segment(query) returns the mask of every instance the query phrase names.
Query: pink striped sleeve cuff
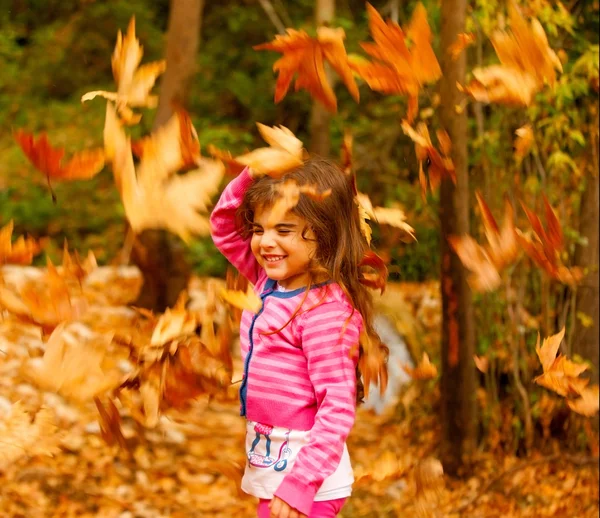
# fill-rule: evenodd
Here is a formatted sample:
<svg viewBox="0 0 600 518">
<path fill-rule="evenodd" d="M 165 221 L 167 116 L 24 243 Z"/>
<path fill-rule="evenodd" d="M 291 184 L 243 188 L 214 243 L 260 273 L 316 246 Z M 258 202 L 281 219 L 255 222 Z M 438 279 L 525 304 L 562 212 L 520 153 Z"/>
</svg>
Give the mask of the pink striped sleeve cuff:
<svg viewBox="0 0 600 518">
<path fill-rule="evenodd" d="M 213 241 L 222 254 L 252 283 L 256 284 L 260 271 L 260 267 L 253 255 L 250 246 L 250 239 L 243 239 L 236 226 L 235 215 L 243 200 L 244 194 L 253 181 L 247 167 L 234 179 L 225 188 L 210 217 L 211 233 Z"/>
</svg>

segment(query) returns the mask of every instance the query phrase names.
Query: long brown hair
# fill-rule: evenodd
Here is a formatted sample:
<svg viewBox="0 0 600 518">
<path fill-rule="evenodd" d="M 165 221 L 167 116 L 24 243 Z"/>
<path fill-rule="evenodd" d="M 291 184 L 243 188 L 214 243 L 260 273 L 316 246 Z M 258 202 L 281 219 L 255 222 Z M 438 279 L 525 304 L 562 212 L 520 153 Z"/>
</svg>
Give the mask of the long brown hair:
<svg viewBox="0 0 600 518">
<path fill-rule="evenodd" d="M 367 392 L 371 381 L 379 384 L 380 392 L 384 391 L 387 384 L 387 360 L 389 351 L 373 328 L 373 300 L 371 291 L 360 281 L 364 279 L 361 263 L 371 250 L 361 230 L 360 217 L 353 189 L 353 178 L 343 172 L 335 162 L 319 157 L 311 157 L 302 165 L 278 179 L 267 176 L 259 177 L 249 188 L 237 213 L 238 228 L 245 238 L 251 236 L 255 210 L 273 205 L 279 195 L 277 187 L 287 180 L 292 179 L 299 185 L 313 185 L 321 192 L 331 189 L 331 194 L 321 201 L 316 201 L 302 194 L 292 212 L 306 221 L 308 227 L 303 230 L 302 237 L 306 239 L 307 231 L 311 229 L 316 239 L 316 253 L 309 266 L 309 288 L 315 279 L 326 277 L 339 285 L 349 299 L 352 305 L 362 316 L 364 329 L 360 343 L 359 362 L 357 368 L 357 402 L 363 400 L 365 385 Z"/>
</svg>

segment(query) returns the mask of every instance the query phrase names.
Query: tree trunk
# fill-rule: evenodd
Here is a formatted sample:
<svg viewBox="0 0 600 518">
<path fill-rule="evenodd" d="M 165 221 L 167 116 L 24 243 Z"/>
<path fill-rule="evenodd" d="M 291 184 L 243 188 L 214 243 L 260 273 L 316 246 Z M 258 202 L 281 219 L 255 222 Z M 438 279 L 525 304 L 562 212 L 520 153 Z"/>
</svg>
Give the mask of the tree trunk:
<svg viewBox="0 0 600 518">
<path fill-rule="evenodd" d="M 441 15 L 441 66 L 443 75 L 440 84 L 440 119 L 442 127 L 447 131 L 453 144 L 452 157 L 456 168 L 457 186 L 445 178 L 440 189 L 441 255 L 441 288 L 443 319 L 442 326 L 442 362 L 441 395 L 443 431 L 442 460 L 446 473 L 456 474 L 474 448 L 476 436 L 475 405 L 474 336 L 474 327 L 470 289 L 466 279 L 466 271 L 456 254 L 450 249 L 447 239 L 449 235 L 469 233 L 469 195 L 467 149 L 467 116 L 465 111 L 459 114 L 454 110 L 463 97 L 456 87 L 457 82 L 464 84 L 466 61 L 464 53 L 454 62 L 446 51 L 456 39 L 457 35 L 465 31 L 466 0 L 443 0 Z"/>
<path fill-rule="evenodd" d="M 599 203 L 599 182 L 597 176 L 587 175 L 587 188 L 583 191 L 580 210 L 580 234 L 587 239 L 587 246 L 577 246 L 575 253 L 575 264 L 583 268 L 587 273 L 577 289 L 576 304 L 576 311 L 584 313 L 591 318 L 592 325 L 588 327 L 583 326 L 581 320 L 577 318 L 572 346 L 573 352 L 588 360 L 594 365 L 594 369 L 590 374 L 593 382 L 598 384 L 599 376 L 599 324 L 598 313 L 600 308 L 599 303 Z M 591 145 L 598 145 L 594 141 Z"/>
<path fill-rule="evenodd" d="M 170 7 L 166 52 L 167 68 L 161 79 L 159 102 L 153 128 L 155 130 L 167 122 L 173 113 L 173 103 L 185 106 L 189 88 L 189 83 L 195 72 L 195 65 L 199 44 L 204 0 L 171 0 Z M 190 268 L 185 258 L 185 248 L 180 239 L 164 230 L 146 230 L 136 237 L 132 249 L 132 260 L 141 269 L 145 282 L 135 304 L 161 312 L 175 303 L 180 292 L 186 288 L 190 273 Z"/>
<path fill-rule="evenodd" d="M 330 129 L 331 115 L 323 105 L 319 102 L 313 101 L 310 118 L 310 144 L 309 148 L 310 152 L 326 157 L 330 154 L 331 148 Z M 335 0 L 317 0 L 315 6 L 315 22 L 317 27 L 324 24 L 329 23 L 333 20 L 335 13 Z M 335 77 L 331 71 L 330 67 L 326 63 L 326 74 L 328 82 L 333 86 Z"/>
</svg>

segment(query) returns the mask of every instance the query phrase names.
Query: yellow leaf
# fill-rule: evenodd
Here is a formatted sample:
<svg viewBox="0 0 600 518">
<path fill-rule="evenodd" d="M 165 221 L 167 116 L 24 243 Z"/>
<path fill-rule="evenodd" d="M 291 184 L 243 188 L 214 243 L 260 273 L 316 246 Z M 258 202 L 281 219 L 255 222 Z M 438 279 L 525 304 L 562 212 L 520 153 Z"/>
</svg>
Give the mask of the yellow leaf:
<svg viewBox="0 0 600 518">
<path fill-rule="evenodd" d="M 409 376 L 416 380 L 426 380 L 435 378 L 437 375 L 437 367 L 431 363 L 427 353 L 423 351 L 423 356 L 420 362 L 414 369 L 406 365 L 402 365 L 402 367 Z"/>
<path fill-rule="evenodd" d="M 26 265 L 31 264 L 34 256 L 39 254 L 48 241 L 47 239 L 36 240 L 28 237 L 19 236 L 14 243 L 12 242 L 13 222 L 12 220 L 0 229 L 0 265 L 5 264 L 17 264 Z"/>
<path fill-rule="evenodd" d="M 565 333 L 565 327 L 563 327 L 560 332 L 544 339 L 540 348 L 540 337 L 539 332 L 536 347 L 536 353 L 541 363 L 544 372 L 548 371 L 554 363 L 556 356 Z"/>
<path fill-rule="evenodd" d="M 568 400 L 567 403 L 572 410 L 578 413 L 589 417 L 595 415 L 599 409 L 599 402 L 600 394 L 598 385 L 592 385 L 594 386 L 586 387 L 580 391 L 580 398 L 573 400 Z"/>
<path fill-rule="evenodd" d="M 248 310 L 254 313 L 258 313 L 262 308 L 262 301 L 254 291 L 250 285 L 245 292 L 237 290 L 221 290 L 221 298 L 225 301 L 237 308 L 244 310 Z"/>
<path fill-rule="evenodd" d="M 57 444 L 59 438 L 53 412 L 47 408 L 41 408 L 35 415 L 33 419 L 24 409 L 22 403 L 18 401 L 12 405 L 9 417 L 0 421 L 0 471 L 5 470 L 22 456 L 53 455 L 59 451 Z"/>
<path fill-rule="evenodd" d="M 162 148 L 171 146 L 172 139 L 163 136 L 147 142 L 143 146 L 149 153 L 142 153 L 142 158 L 137 170 L 134 165 L 130 141 L 118 124 L 112 134 L 108 135 L 109 141 L 108 145 L 115 153 L 113 168 L 116 183 L 120 188 L 121 195 L 127 218 L 132 228 L 136 233 L 148 228 L 163 228 L 172 231 L 186 241 L 190 239 L 190 234 L 209 234 L 210 228 L 206 214 L 211 198 L 217 191 L 224 173 L 224 167 L 221 161 L 198 158 L 198 168 L 177 176 L 176 164 L 183 165 L 177 156 L 184 160 L 186 145 L 178 151 L 170 151 Z M 172 116 L 179 120 L 179 115 Z"/>
<path fill-rule="evenodd" d="M 395 208 L 376 207 L 373 212 L 374 218 L 379 224 L 386 224 L 403 230 L 410 240 L 416 240 L 414 228 L 406 222 L 406 217 L 403 210 Z"/>
<path fill-rule="evenodd" d="M 112 65 L 113 76 L 117 85 L 117 92 L 97 91 L 89 92 L 83 95 L 81 101 L 85 102 L 99 96 L 116 103 L 118 112 L 123 122 L 130 125 L 138 123 L 141 118 L 141 114 L 134 114 L 129 107 L 144 107 L 155 108 L 159 99 L 155 96 L 151 96 L 150 92 L 154 85 L 158 76 L 167 68 L 165 60 L 149 63 L 139 67 L 143 54 L 143 50 L 135 33 L 135 18 L 132 16 L 125 37 L 119 29 L 117 36 L 117 40 L 111 61 Z"/>
<path fill-rule="evenodd" d="M 531 148 L 534 141 L 533 131 L 530 124 L 527 124 L 522 127 L 517 129 L 515 133 L 517 136 L 514 143 L 515 151 L 515 156 L 518 162 L 522 161 L 522 160 L 529 152 Z"/>
</svg>

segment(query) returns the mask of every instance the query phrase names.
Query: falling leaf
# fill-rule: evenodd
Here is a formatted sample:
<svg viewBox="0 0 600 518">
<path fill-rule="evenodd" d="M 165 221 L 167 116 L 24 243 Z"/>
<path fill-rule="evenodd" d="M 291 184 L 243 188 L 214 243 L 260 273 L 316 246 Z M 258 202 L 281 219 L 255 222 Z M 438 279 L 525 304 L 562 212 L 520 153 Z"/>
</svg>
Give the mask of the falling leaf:
<svg viewBox="0 0 600 518">
<path fill-rule="evenodd" d="M 418 112 L 418 93 L 423 84 L 437 81 L 441 76 L 441 69 L 431 46 L 432 36 L 424 6 L 420 3 L 416 4 L 406 35 L 398 24 L 390 20 L 385 22 L 377 11 L 371 4 L 367 3 L 367 9 L 369 16 L 369 27 L 374 43 L 361 43 L 362 48 L 376 61 L 370 62 L 362 58 L 350 60 L 350 66 L 373 90 L 388 94 L 408 95 L 408 109 L 407 119 L 410 124 Z M 409 50 L 405 42 L 405 38 L 410 38 L 412 44 Z"/>
<path fill-rule="evenodd" d="M 224 172 L 224 165 L 219 161 L 202 158 L 198 160 L 198 168 L 181 175 L 176 174 L 178 170 L 173 168 L 177 161 L 172 159 L 167 150 L 163 151 L 159 143 L 169 146 L 169 140 L 159 137 L 152 146 L 149 140 L 144 146 L 145 151 L 137 170 L 134 165 L 130 141 L 118 123 L 113 134 L 104 136 L 110 140 L 108 146 L 114 150 L 115 156 L 113 166 L 115 181 L 119 187 L 127 218 L 133 231 L 137 233 L 145 229 L 154 228 L 162 228 L 167 229 L 178 235 L 185 241 L 190 240 L 190 234 L 208 234 L 210 230 L 208 218 L 200 212 L 207 213 L 211 198 L 217 191 Z M 182 159 L 178 165 L 182 168 L 185 155 L 177 145 L 174 153 Z M 107 117 L 114 117 L 114 108 L 107 108 Z M 176 113 L 174 117 L 179 121 L 179 117 Z M 168 159 L 160 158 L 168 155 Z"/>
<path fill-rule="evenodd" d="M 178 108 L 166 123 L 151 134 L 131 144 L 133 153 L 140 159 L 144 158 L 154 160 L 162 164 L 165 171 L 178 170 L 198 165 L 200 161 L 200 146 L 197 133 L 192 123 L 189 113 L 182 108 Z"/>
<path fill-rule="evenodd" d="M 556 356 L 565 332 L 564 326 L 560 332 L 544 339 L 540 348 L 540 338 L 539 333 L 536 348 L 536 352 L 542 365 L 543 374 L 533 379 L 536 383 L 549 389 L 565 397 L 580 395 L 584 390 L 589 382 L 589 379 L 579 378 L 580 374 L 587 370 L 588 366 L 582 363 L 574 363 L 562 355 Z"/>
<path fill-rule="evenodd" d="M 511 28 L 511 33 L 496 29 L 491 38 L 495 50 L 501 64 L 472 70 L 474 78 L 469 85 L 461 89 L 476 100 L 482 102 L 529 106 L 533 100 L 534 94 L 542 88 L 546 82 L 553 87 L 556 81 L 556 70 L 562 72 L 562 66 L 556 54 L 549 46 L 545 32 L 539 21 L 534 18 L 529 26 L 517 6 L 512 0 L 509 4 L 509 17 Z"/>
<path fill-rule="evenodd" d="M 536 214 L 521 203 L 533 230 L 533 237 L 529 237 L 520 230 L 516 230 L 518 242 L 529 257 L 552 278 L 569 285 L 576 285 L 583 278 L 583 271 L 578 267 L 568 268 L 563 265 L 560 256 L 564 246 L 563 234 L 560 223 L 546 197 L 543 197 L 545 211 L 546 229 L 542 224 L 541 220 Z"/>
<path fill-rule="evenodd" d="M 414 228 L 406 222 L 406 217 L 403 210 L 393 207 L 389 208 L 385 207 L 374 207 L 373 212 L 374 220 L 379 224 L 388 225 L 402 230 L 408 237 L 408 241 L 416 240 Z"/>
<path fill-rule="evenodd" d="M 224 161 L 228 166 L 233 174 L 238 174 L 246 167 L 250 167 L 255 173 L 268 175 L 277 178 L 289 171 L 302 165 L 304 153 L 302 142 L 285 126 L 271 127 L 257 123 L 260 134 L 270 147 L 263 147 L 234 158 L 229 152 L 220 151 L 213 146 L 209 146 L 209 152 L 215 157 Z"/>
<path fill-rule="evenodd" d="M 112 399 L 108 398 L 108 404 L 106 409 L 98 397 L 94 397 L 94 401 L 100 416 L 100 420 L 101 434 L 103 438 L 108 445 L 118 444 L 121 448 L 125 449 L 128 447 L 120 425 L 121 419 L 119 412 Z"/>
<path fill-rule="evenodd" d="M 352 150 L 353 142 L 353 138 L 352 134 L 349 130 L 345 130 L 341 150 L 341 167 L 346 175 L 352 175 L 353 152 Z"/>
<path fill-rule="evenodd" d="M 97 91 L 89 92 L 83 95 L 81 101 L 85 102 L 99 96 L 103 97 L 116 103 L 118 112 L 125 125 L 137 124 L 142 116 L 133 112 L 129 107 L 142 107 L 153 108 L 157 106 L 158 98 L 150 94 L 158 76 L 167 68 L 164 60 L 149 63 L 139 67 L 143 54 L 143 49 L 136 37 L 135 30 L 135 17 L 132 17 L 125 37 L 119 29 L 117 39 L 111 62 L 113 75 L 117 88 L 117 92 Z"/>
<path fill-rule="evenodd" d="M 590 417 L 598 413 L 599 409 L 599 399 L 600 401 L 599 385 L 594 385 L 589 387 L 585 387 L 579 394 L 581 397 L 577 399 L 567 401 L 568 406 L 575 412 Z"/>
<path fill-rule="evenodd" d="M 472 272 L 468 279 L 471 288 L 476 291 L 490 291 L 496 289 L 501 283 L 500 272 L 515 261 L 518 256 L 519 251 L 514 223 L 514 212 L 509 199 L 505 195 L 504 204 L 504 220 L 501 230 L 498 226 L 492 214 L 480 193 L 477 191 L 476 195 L 483 221 L 486 237 L 488 242 L 486 246 L 481 246 L 469 235 L 448 237 L 448 242 L 457 254 L 465 267 Z"/>
<path fill-rule="evenodd" d="M 118 386 L 121 382 L 119 373 L 115 371 L 105 372 L 102 365 L 108 346 L 112 340 L 113 333 L 99 334 L 91 331 L 82 324 L 77 325 L 86 329 L 81 333 L 75 334 L 73 330 L 68 331 L 64 323 L 56 327 L 45 346 L 44 357 L 28 360 L 23 367 L 24 375 L 44 390 L 56 392 L 68 398 L 83 402 L 90 400 L 103 393 Z"/>
<path fill-rule="evenodd" d="M 270 50 L 282 53 L 284 55 L 274 63 L 273 70 L 278 72 L 275 95 L 275 103 L 279 102 L 285 97 L 295 75 L 298 74 L 295 84 L 295 90 L 305 89 L 331 112 L 337 111 L 337 99 L 327 79 L 324 62 L 327 61 L 342 79 L 354 99 L 358 102 L 359 98 L 359 91 L 348 63 L 348 59 L 344 45 L 345 33 L 342 28 L 318 27 L 316 38 L 312 38 L 305 32 L 287 28 L 286 35 L 277 35 L 272 42 L 254 46 L 254 50 Z"/>
<path fill-rule="evenodd" d="M 182 308 L 167 308 L 163 314 L 159 317 L 150 340 L 150 344 L 154 346 L 166 344 L 169 341 L 181 336 L 186 336 L 194 334 L 197 324 L 197 320 L 194 315 Z"/>
<path fill-rule="evenodd" d="M 104 150 L 100 148 L 85 150 L 76 153 L 65 163 L 63 159 L 65 152 L 63 148 L 56 148 L 51 145 L 45 133 L 43 133 L 36 139 L 32 134 L 18 129 L 14 134 L 15 139 L 28 159 L 35 167 L 46 175 L 49 186 L 51 181 L 63 181 L 87 179 L 92 178 L 103 169 L 105 161 Z"/>
<path fill-rule="evenodd" d="M 489 361 L 488 357 L 484 356 L 480 356 L 474 355 L 473 358 L 476 366 L 479 371 L 485 374 L 488 370 L 489 366 Z"/>
<path fill-rule="evenodd" d="M 456 184 L 456 169 L 450 156 L 451 148 L 451 142 L 448 134 L 444 131 L 437 131 L 438 140 L 442 154 L 433 146 L 426 124 L 421 122 L 417 125 L 417 129 L 412 128 L 407 120 L 404 120 L 401 126 L 404 132 L 415 144 L 415 149 L 419 165 L 419 175 L 421 187 L 421 192 L 423 199 L 426 199 L 427 184 L 423 170 L 423 161 L 429 158 L 430 164 L 428 169 L 429 183 L 432 192 L 437 190 L 443 178 L 448 178 Z"/>
<path fill-rule="evenodd" d="M 542 365 L 543 371 L 545 372 L 549 370 L 554 362 L 561 343 L 564 337 L 565 331 L 564 326 L 559 333 L 548 337 L 543 340 L 541 348 L 539 343 L 540 339 L 539 332 L 536 347 L 536 353 Z"/>
<path fill-rule="evenodd" d="M 387 354 L 377 341 L 370 337 L 367 332 L 363 329 L 360 336 L 359 341 L 363 353 L 359 355 L 358 362 L 358 366 L 361 374 L 364 387 L 365 397 L 368 399 L 371 385 L 375 385 L 379 387 L 380 394 L 384 394 L 386 390 L 388 382 Z M 356 349 L 358 352 L 358 343 Z"/>
<path fill-rule="evenodd" d="M 18 401 L 11 406 L 9 415 L 6 419 L 0 420 L 0 471 L 3 471 L 10 466 L 20 458 L 26 456 L 37 456 L 41 455 L 52 456 L 60 451 L 57 445 L 59 437 L 57 433 L 54 414 L 49 408 L 41 408 L 33 417 L 24 410 L 22 402 Z"/>
<path fill-rule="evenodd" d="M 455 41 L 448 49 L 448 53 L 450 54 L 453 61 L 456 61 L 465 48 L 471 45 L 475 42 L 475 33 L 459 33 Z"/>
<path fill-rule="evenodd" d="M 361 272 L 359 281 L 364 285 L 372 289 L 380 290 L 381 294 L 384 292 L 387 280 L 388 271 L 384 261 L 372 250 L 368 250 L 359 264 L 359 269 Z"/>
<path fill-rule="evenodd" d="M 315 201 L 321 201 L 328 197 L 331 193 L 331 189 L 319 192 L 314 185 L 298 185 L 294 179 L 288 179 L 275 187 L 278 195 L 271 209 L 268 224 L 273 225 L 285 218 L 285 215 L 296 206 L 300 199 L 300 195 L 303 194 Z"/>
<path fill-rule="evenodd" d="M 221 298 L 225 301 L 237 308 L 244 310 L 248 310 L 256 314 L 261 310 L 263 304 L 261 299 L 253 290 L 252 286 L 248 286 L 247 291 L 225 289 L 221 293 Z"/>
<path fill-rule="evenodd" d="M 414 369 L 406 365 L 402 365 L 403 370 L 410 376 L 415 380 L 425 380 L 434 379 L 437 375 L 437 367 L 431 363 L 428 354 L 424 351 L 422 358 L 418 365 Z"/>
<path fill-rule="evenodd" d="M 0 265 L 5 264 L 14 264 L 27 265 L 31 264 L 34 256 L 38 255 L 48 242 L 48 238 L 38 240 L 28 237 L 19 236 L 16 241 L 12 242 L 12 234 L 14 225 L 12 220 L 0 229 Z"/>
<path fill-rule="evenodd" d="M 0 286 L 0 305 L 18 316 L 52 328 L 65 321 L 69 321 L 81 317 L 87 310 L 87 304 L 81 293 L 77 296 L 70 289 L 65 279 L 48 258 L 48 265 L 41 282 L 26 282 L 18 289 L 16 293 L 4 286 Z"/>
<path fill-rule="evenodd" d="M 522 127 L 517 129 L 515 133 L 517 137 L 514 142 L 515 152 L 515 157 L 519 164 L 523 159 L 529 152 L 533 144 L 534 140 L 533 132 L 530 124 L 527 124 Z"/>
</svg>

